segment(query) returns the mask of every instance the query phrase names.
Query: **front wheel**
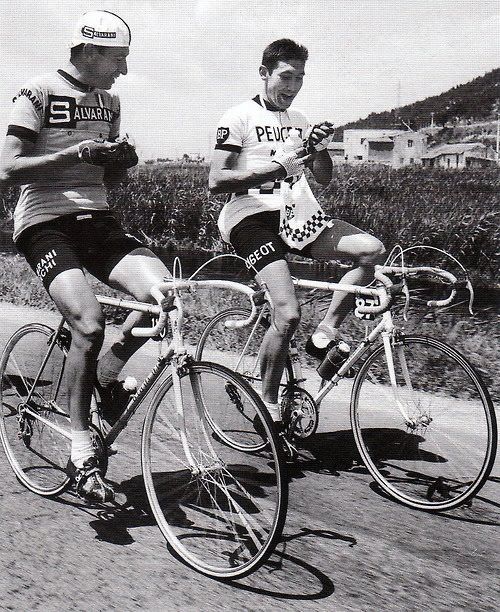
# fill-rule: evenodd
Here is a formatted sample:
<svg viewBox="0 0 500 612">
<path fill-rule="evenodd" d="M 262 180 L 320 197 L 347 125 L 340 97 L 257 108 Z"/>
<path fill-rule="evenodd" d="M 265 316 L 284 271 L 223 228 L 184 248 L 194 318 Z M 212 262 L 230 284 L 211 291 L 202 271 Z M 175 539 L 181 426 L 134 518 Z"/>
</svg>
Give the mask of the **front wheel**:
<svg viewBox="0 0 500 612">
<path fill-rule="evenodd" d="M 192 568 L 208 576 L 226 579 L 240 578 L 253 572 L 269 557 L 281 535 L 287 510 L 288 488 L 282 451 L 271 421 L 263 404 L 251 387 L 239 376 L 221 365 L 195 361 L 164 381 L 156 393 L 147 412 L 142 433 L 142 466 L 147 495 L 159 528 L 177 555 Z"/>
<path fill-rule="evenodd" d="M 367 358 L 355 379 L 351 401 L 351 422 L 357 446 L 367 469 L 381 489 L 396 500 L 413 508 L 431 511 L 450 510 L 470 500 L 480 489 L 488 477 L 495 461 L 497 438 L 497 427 L 493 405 L 484 384 L 470 363 L 457 351 L 443 342 L 430 338 L 414 336 L 401 336 L 392 343 L 388 358 L 393 360 L 395 379 L 391 380 L 391 374 L 384 345 L 380 345 Z"/>
</svg>

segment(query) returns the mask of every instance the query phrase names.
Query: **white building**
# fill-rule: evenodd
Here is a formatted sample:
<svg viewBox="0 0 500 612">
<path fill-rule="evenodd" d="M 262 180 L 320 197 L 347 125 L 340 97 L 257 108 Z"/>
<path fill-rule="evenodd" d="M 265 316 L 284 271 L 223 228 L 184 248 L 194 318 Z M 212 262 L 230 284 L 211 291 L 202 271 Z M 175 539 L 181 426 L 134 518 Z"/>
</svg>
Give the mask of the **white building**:
<svg viewBox="0 0 500 612">
<path fill-rule="evenodd" d="M 379 163 L 399 167 L 414 164 L 420 164 L 423 156 L 427 150 L 427 137 L 424 133 L 410 131 L 390 129 L 346 129 L 344 133 L 344 149 L 343 154 L 345 163 Z M 339 143 L 333 143 L 328 147 L 333 161 L 338 160 Z"/>
<path fill-rule="evenodd" d="M 424 166 L 429 167 L 459 168 L 470 167 L 482 167 L 488 165 L 494 165 L 496 162 L 496 153 L 493 147 L 477 142 L 465 143 L 446 144 L 430 150 L 424 155 L 422 159 Z"/>
</svg>

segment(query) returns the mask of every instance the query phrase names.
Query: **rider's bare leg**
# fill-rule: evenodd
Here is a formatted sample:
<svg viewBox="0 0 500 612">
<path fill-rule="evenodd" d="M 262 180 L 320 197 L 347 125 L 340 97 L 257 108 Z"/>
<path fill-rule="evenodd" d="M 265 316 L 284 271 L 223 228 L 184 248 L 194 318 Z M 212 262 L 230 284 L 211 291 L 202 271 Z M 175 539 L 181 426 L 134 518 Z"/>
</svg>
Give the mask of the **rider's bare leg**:
<svg viewBox="0 0 500 612">
<path fill-rule="evenodd" d="M 72 448 L 72 458 L 81 466 L 84 460 L 93 455 L 88 424 L 88 418 L 93 388 L 97 356 L 101 348 L 104 336 L 104 317 L 100 306 L 81 269 L 70 269 L 58 274 L 50 284 L 49 293 L 66 321 L 71 331 L 72 339 L 65 366 L 65 381 L 68 397 L 68 404 L 72 432 L 86 432 L 85 434 L 77 433 L 76 438 L 86 440 L 85 448 L 81 447 L 76 456 Z"/>
<path fill-rule="evenodd" d="M 141 247 L 128 254 L 119 261 L 112 271 L 109 278 L 109 285 L 130 294 L 139 301 L 148 303 L 153 301 L 150 291 L 152 286 L 171 276 L 169 270 L 153 252 L 146 248 Z M 122 326 L 120 335 L 107 352 L 99 358 L 98 371 L 98 380 L 104 386 L 117 379 L 126 362 L 148 339 L 133 336 L 131 330 L 135 327 L 150 327 L 149 315 L 136 312 L 131 312 Z"/>
<path fill-rule="evenodd" d="M 373 278 L 374 266 L 379 263 L 383 263 L 385 250 L 381 241 L 374 237 L 343 221 L 335 220 L 333 227 L 325 229 L 310 247 L 310 253 L 313 258 L 330 260 L 338 258 L 348 258 L 359 264 L 354 269 L 350 270 L 340 279 L 340 283 L 363 285 L 369 284 Z M 341 291 L 335 291 L 327 312 L 317 329 L 323 332 L 332 339 L 337 339 L 339 326 L 353 308 L 355 298 L 354 294 Z"/>
<path fill-rule="evenodd" d="M 266 402 L 274 404 L 278 402 L 279 386 L 283 373 L 288 352 L 288 344 L 300 320 L 300 309 L 295 294 L 294 288 L 286 260 L 280 260 L 271 263 L 264 267 L 258 274 L 259 281 L 265 283 L 270 296 L 272 307 L 272 323 L 264 337 L 261 348 L 262 399 Z"/>
</svg>

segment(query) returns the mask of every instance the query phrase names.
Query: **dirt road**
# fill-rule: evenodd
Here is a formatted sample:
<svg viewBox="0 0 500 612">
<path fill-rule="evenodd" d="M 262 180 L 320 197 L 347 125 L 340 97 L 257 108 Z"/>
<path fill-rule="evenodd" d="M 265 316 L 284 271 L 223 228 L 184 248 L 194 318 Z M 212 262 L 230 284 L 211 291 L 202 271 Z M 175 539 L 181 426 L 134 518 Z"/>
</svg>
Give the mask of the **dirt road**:
<svg viewBox="0 0 500 612">
<path fill-rule="evenodd" d="M 129 498 L 127 510 L 89 509 L 68 492 L 55 500 L 42 499 L 23 488 L 15 479 L 4 455 L 0 451 L 0 610 L 103 610 L 295 610 L 376 611 L 447 610 L 498 610 L 498 590 L 500 507 L 500 467 L 498 459 L 492 476 L 472 506 L 441 515 L 431 515 L 405 508 L 379 495 L 371 486 L 371 477 L 362 469 L 353 466 L 355 447 L 348 421 L 347 399 L 323 404 L 321 425 L 310 453 L 302 458 L 292 477 L 288 517 L 283 540 L 268 564 L 252 576 L 232 584 L 223 584 L 196 574 L 172 557 L 150 515 L 142 484 L 139 453 L 141 414 L 137 414 L 119 440 L 119 453 L 112 458 L 108 475 Z M 56 322 L 55 315 L 1 304 L 0 346 L 19 325 L 31 321 Z M 154 362 L 156 345 L 150 343 L 135 357 L 127 372 L 138 377 Z M 333 429 L 330 415 L 340 415 Z M 348 398 L 348 388 L 340 397 Z"/>
</svg>

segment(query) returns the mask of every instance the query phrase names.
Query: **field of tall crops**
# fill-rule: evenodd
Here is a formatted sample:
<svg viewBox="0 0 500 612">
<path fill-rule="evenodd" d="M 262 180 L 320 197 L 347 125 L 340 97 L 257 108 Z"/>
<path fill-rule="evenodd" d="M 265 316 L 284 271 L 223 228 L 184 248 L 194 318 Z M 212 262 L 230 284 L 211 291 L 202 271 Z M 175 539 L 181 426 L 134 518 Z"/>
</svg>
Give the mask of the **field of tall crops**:
<svg viewBox="0 0 500 612">
<path fill-rule="evenodd" d="M 405 246 L 420 244 L 430 245 L 449 251 L 470 269 L 477 283 L 484 285 L 495 283 L 500 253 L 500 177 L 497 169 L 452 171 L 415 168 L 397 170 L 339 166 L 334 169 L 334 178 L 328 187 L 314 186 L 316 194 L 326 211 L 380 237 L 388 249 L 399 243 Z M 130 182 L 113 193 L 113 205 L 127 227 L 132 231 L 146 237 L 156 244 L 165 246 L 179 244 L 218 251 L 225 249 L 217 231 L 216 220 L 224 199 L 211 197 L 207 190 L 207 168 L 164 169 L 157 167 L 140 169 L 131 178 Z M 442 259 L 434 253 L 431 261 L 437 265 Z"/>
<path fill-rule="evenodd" d="M 336 166 L 331 184 L 325 188 L 311 183 L 325 210 L 378 236 L 390 250 L 397 243 L 407 246 L 425 244 L 447 250 L 460 260 L 471 272 L 476 284 L 487 286 L 498 283 L 497 273 L 500 255 L 500 176 L 497 169 L 459 170 L 424 169 L 415 167 L 401 169 Z M 216 251 L 227 249 L 219 237 L 216 221 L 224 199 L 210 196 L 207 190 L 207 167 L 173 167 L 159 164 L 139 167 L 131 174 L 128 184 L 120 186 L 110 194 L 110 204 L 128 230 L 154 245 L 166 247 L 191 247 Z M 9 190 L 2 197 L 1 213 L 7 218 L 15 205 L 15 190 Z M 427 261 L 438 265 L 442 259 L 434 252 Z"/>
</svg>

